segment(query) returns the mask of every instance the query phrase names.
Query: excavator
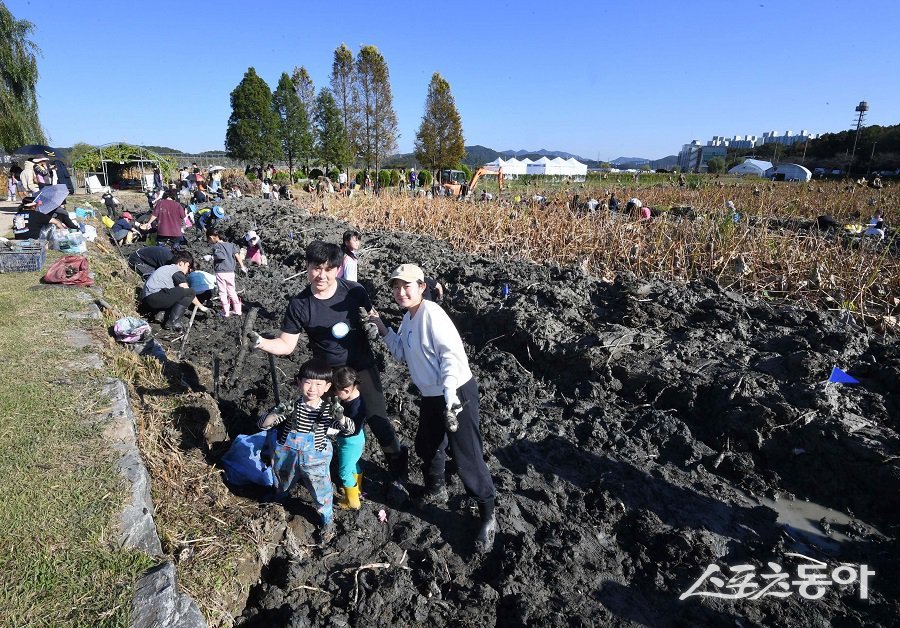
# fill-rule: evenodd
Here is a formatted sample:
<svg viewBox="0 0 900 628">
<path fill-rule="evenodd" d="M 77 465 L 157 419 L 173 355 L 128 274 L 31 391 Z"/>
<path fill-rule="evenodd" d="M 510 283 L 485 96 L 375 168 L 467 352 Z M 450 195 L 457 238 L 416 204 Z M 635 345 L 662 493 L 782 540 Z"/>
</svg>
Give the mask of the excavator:
<svg viewBox="0 0 900 628">
<path fill-rule="evenodd" d="M 441 186 L 447 196 L 460 197 L 464 188 L 467 195 L 473 192 L 476 184 L 483 175 L 494 175 L 498 176 L 499 191 L 503 192 L 504 177 L 502 168 L 494 166 L 483 166 L 474 172 L 470 181 L 466 181 L 465 172 L 458 170 L 441 170 Z"/>
</svg>

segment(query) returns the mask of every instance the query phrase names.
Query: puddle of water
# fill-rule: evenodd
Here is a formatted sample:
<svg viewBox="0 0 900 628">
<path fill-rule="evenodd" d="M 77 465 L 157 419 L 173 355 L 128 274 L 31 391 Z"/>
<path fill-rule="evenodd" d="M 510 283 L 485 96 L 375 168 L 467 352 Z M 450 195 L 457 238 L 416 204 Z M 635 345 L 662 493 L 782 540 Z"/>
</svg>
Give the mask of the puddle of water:
<svg viewBox="0 0 900 628">
<path fill-rule="evenodd" d="M 884 535 L 872 526 L 865 523 L 844 513 L 813 502 L 787 499 L 775 500 L 764 497 L 753 497 L 741 491 L 737 491 L 749 500 L 772 509 L 778 514 L 777 523 L 785 528 L 786 532 L 797 541 L 801 548 L 812 545 L 829 554 L 836 555 L 840 553 L 842 544 L 859 540 L 856 536 L 848 536 L 843 530 L 850 530 L 854 535 L 858 534 L 885 539 Z"/>
</svg>

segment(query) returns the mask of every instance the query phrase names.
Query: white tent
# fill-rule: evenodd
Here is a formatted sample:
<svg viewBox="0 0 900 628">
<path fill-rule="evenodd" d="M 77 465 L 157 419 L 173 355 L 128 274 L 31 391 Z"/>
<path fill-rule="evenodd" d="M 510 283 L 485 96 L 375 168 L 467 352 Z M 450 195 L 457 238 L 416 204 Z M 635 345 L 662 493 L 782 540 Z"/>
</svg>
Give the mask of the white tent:
<svg viewBox="0 0 900 628">
<path fill-rule="evenodd" d="M 795 181 L 799 181 L 803 182 L 810 181 L 812 177 L 811 171 L 801 165 L 785 163 L 769 170 L 765 175 L 774 180 Z"/>
<path fill-rule="evenodd" d="M 487 167 L 494 168 L 502 168 L 505 176 L 513 176 L 526 174 L 526 167 L 525 163 L 515 158 L 513 158 L 506 160 L 500 157 L 484 165 Z"/>
<path fill-rule="evenodd" d="M 761 177 L 765 176 L 766 171 L 772 168 L 773 164 L 771 162 L 753 159 L 747 159 L 740 164 L 735 166 L 728 171 L 729 174 L 756 176 Z"/>
<path fill-rule="evenodd" d="M 539 175 L 552 174 L 553 167 L 549 158 L 545 156 L 531 163 L 527 164 L 526 169 L 527 174 L 532 175 Z"/>
<path fill-rule="evenodd" d="M 569 169 L 569 175 L 578 177 L 587 175 L 587 165 L 580 162 L 574 158 L 570 158 L 566 160 L 566 162 Z"/>
</svg>

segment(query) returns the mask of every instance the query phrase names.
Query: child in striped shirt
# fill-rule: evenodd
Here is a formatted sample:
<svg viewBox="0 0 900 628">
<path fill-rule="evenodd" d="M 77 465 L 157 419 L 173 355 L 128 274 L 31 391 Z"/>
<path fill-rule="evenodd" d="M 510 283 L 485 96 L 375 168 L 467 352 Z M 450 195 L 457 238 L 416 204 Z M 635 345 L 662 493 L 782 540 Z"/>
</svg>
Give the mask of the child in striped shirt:
<svg viewBox="0 0 900 628">
<path fill-rule="evenodd" d="M 322 360 L 309 360 L 302 365 L 296 379 L 301 396 L 296 400 L 277 406 L 262 416 L 257 424 L 260 428 L 269 431 L 264 451 L 272 461 L 276 485 L 280 497 L 286 497 L 298 482 L 305 486 L 312 497 L 321 519 L 319 542 L 326 543 L 334 537 L 333 510 L 333 490 L 329 468 L 333 453 L 332 443 L 326 438 L 326 432 L 333 422 L 332 405 L 322 399 L 331 387 L 332 369 Z"/>
</svg>

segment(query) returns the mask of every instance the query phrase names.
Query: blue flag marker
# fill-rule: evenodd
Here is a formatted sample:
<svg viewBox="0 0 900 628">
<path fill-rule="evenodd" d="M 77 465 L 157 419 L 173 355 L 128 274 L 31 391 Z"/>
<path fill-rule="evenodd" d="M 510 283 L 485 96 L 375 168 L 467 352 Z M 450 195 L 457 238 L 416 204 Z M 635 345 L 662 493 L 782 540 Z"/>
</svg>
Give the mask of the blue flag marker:
<svg viewBox="0 0 900 628">
<path fill-rule="evenodd" d="M 828 383 L 855 384 L 859 384 L 860 382 L 839 368 L 834 366 L 828 380 Z"/>
</svg>

